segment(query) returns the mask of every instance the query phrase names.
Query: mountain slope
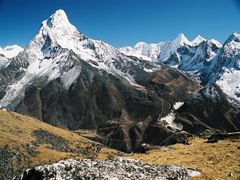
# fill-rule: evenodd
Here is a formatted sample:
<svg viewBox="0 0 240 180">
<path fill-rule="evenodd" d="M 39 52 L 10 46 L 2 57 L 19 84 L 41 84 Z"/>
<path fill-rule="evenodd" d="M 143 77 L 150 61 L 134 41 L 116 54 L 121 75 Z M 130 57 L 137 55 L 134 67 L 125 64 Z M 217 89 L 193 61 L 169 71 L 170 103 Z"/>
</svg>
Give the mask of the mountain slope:
<svg viewBox="0 0 240 180">
<path fill-rule="evenodd" d="M 86 76 L 88 86 L 92 86 L 94 83 L 95 77 L 99 76 L 98 81 L 102 79 L 106 82 L 107 78 L 110 81 L 114 81 L 118 80 L 121 85 L 120 86 L 126 86 L 135 91 L 141 94 L 149 93 L 143 85 L 144 81 L 142 80 L 149 76 L 150 80 L 156 74 L 152 72 L 163 69 L 165 71 L 166 68 L 156 63 L 149 63 L 125 56 L 116 49 L 100 41 L 91 40 L 78 32 L 74 26 L 70 24 L 64 11 L 62 10 L 58 10 L 47 20 L 43 22 L 39 32 L 22 53 L 11 61 L 11 63 L 5 68 L 1 70 L 2 76 L 2 80 L 4 85 L 3 90 L 4 97 L 0 101 L 1 106 L 14 109 L 24 97 L 24 93 L 30 88 L 34 86 L 42 88 L 51 82 L 54 81 L 58 82 L 65 91 L 71 90 L 71 85 L 78 80 L 82 87 L 86 88 L 86 84 L 83 84 L 83 76 Z M 189 79 L 185 78 L 186 82 L 192 83 Z M 114 83 L 115 87 L 120 85 Z M 193 82 L 192 84 L 193 88 L 195 86 Z M 84 74 L 80 72 L 84 70 Z"/>
<path fill-rule="evenodd" d="M 10 60 L 6 57 L 4 55 L 0 54 L 0 68 L 1 68 L 7 64 Z"/>
<path fill-rule="evenodd" d="M 17 175 L 23 171 L 23 169 L 39 165 L 56 162 L 65 158 L 75 158 L 73 159 L 96 157 L 106 157 L 104 151 L 108 151 L 110 153 L 116 153 L 115 151 L 110 149 L 106 149 L 101 145 L 93 142 L 71 132 L 51 126 L 45 123 L 35 119 L 12 112 L 8 112 L 0 110 L 0 163 L 0 179 L 12 179 L 13 176 Z"/>
<path fill-rule="evenodd" d="M 222 69 L 221 69 L 219 77 L 216 82 L 224 92 L 232 98 L 235 99 L 240 102 L 240 78 L 239 80 L 240 74 L 240 33 L 233 33 L 229 38 L 224 44 L 222 53 L 221 58 L 224 59 L 224 64 Z M 214 68 L 218 66 L 216 64 L 216 66 Z"/>
<path fill-rule="evenodd" d="M 190 132 L 194 134 L 202 134 L 206 128 L 213 131 L 218 131 L 220 130 L 224 132 L 235 131 L 240 131 L 240 114 L 239 107 L 229 102 L 227 98 L 220 88 L 216 85 L 214 86 L 207 86 L 196 92 L 186 101 L 183 106 L 176 111 L 176 117 L 175 122 L 183 125 L 183 130 Z"/>
</svg>

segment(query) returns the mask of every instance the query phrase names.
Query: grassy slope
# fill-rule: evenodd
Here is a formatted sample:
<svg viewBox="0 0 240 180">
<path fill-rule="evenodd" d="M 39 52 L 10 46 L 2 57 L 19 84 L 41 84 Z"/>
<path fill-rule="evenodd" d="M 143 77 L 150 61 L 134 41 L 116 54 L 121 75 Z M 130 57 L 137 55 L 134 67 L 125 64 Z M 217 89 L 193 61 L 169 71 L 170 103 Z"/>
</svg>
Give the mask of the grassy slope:
<svg viewBox="0 0 240 180">
<path fill-rule="evenodd" d="M 107 158 L 109 153 L 118 154 L 118 152 L 112 149 L 102 148 L 100 152 L 96 150 L 97 143 L 93 142 L 74 133 L 61 129 L 52 126 L 40 121 L 33 118 L 21 115 L 17 113 L 11 112 L 7 112 L 0 110 L 0 148 L 2 151 L 6 149 L 9 151 L 17 153 L 17 155 L 12 155 L 10 160 L 13 168 L 20 171 L 27 167 L 31 167 L 36 165 L 47 164 L 51 163 L 56 162 L 65 158 L 72 158 L 76 159 L 85 158 Z M 51 144 L 46 143 L 38 144 L 34 143 L 37 139 L 32 133 L 37 130 L 43 130 L 55 136 L 65 140 L 70 143 L 66 146 L 70 149 L 77 150 L 81 151 L 76 153 L 60 151 L 55 149 L 51 148 Z M 4 168 L 3 164 L 0 168 L 0 176 L 4 174 L 8 170 Z M 36 156 L 29 155 L 29 149 L 38 152 Z M 5 157 L 0 157 L 1 159 Z M 58 145 L 61 146 L 61 144 Z"/>
<path fill-rule="evenodd" d="M 190 145 L 177 144 L 171 146 L 167 149 L 150 150 L 145 154 L 133 154 L 128 157 L 142 160 L 149 163 L 172 164 L 181 165 L 189 168 L 193 168 L 201 171 L 203 176 L 193 179 L 236 179 L 240 178 L 240 140 L 231 141 L 233 140 L 223 140 L 213 144 L 205 143 L 205 140 L 199 138 L 195 138 L 190 140 Z"/>
</svg>

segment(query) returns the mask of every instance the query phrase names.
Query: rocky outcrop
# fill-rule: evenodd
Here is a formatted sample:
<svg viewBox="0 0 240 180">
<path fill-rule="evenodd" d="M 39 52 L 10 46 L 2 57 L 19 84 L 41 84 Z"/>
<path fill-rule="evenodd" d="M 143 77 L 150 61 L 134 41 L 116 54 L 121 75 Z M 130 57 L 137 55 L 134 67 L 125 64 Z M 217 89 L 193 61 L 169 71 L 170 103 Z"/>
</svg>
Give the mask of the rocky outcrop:
<svg viewBox="0 0 240 180">
<path fill-rule="evenodd" d="M 169 129 L 166 127 L 153 121 L 148 117 L 146 120 L 136 124 L 132 123 L 128 123 L 120 121 L 121 122 L 110 122 L 100 127 L 97 131 L 98 135 L 100 135 L 101 139 L 101 143 L 105 144 L 113 148 L 118 149 L 125 152 L 138 152 L 142 153 L 145 152 L 144 144 L 147 144 L 161 146 L 165 146 L 177 143 L 188 143 L 187 139 L 190 135 L 188 133 L 179 131 L 173 129 Z"/>
<path fill-rule="evenodd" d="M 80 161 L 70 160 L 72 159 L 61 161 L 55 164 L 36 167 L 37 168 L 30 169 L 24 172 L 19 180 L 42 179 L 54 179 L 56 178 L 60 180 L 63 179 L 110 179 L 120 179 L 124 180 L 133 179 L 137 179 L 141 180 L 146 179 L 154 179 L 158 180 L 169 179 L 190 179 L 189 171 L 186 168 L 172 165 L 154 165 L 146 164 L 140 161 L 133 160 L 120 158 L 115 158 L 117 159 L 102 161 L 104 160 L 94 160 L 84 159 Z"/>
<path fill-rule="evenodd" d="M 230 133 L 217 133 L 213 134 L 209 137 L 208 138 L 207 142 L 210 143 L 216 143 L 220 140 L 230 139 L 231 140 L 239 140 L 240 138 L 240 132 L 234 132 Z"/>
</svg>

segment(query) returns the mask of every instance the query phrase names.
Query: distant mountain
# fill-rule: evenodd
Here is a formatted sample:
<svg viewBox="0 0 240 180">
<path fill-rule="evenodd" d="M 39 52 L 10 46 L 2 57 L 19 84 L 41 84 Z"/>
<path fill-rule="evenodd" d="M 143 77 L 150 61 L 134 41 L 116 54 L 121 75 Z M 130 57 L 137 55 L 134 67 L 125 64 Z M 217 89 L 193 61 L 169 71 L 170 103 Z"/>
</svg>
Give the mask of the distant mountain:
<svg viewBox="0 0 240 180">
<path fill-rule="evenodd" d="M 133 56 L 126 55 L 119 50 L 101 41 L 91 39 L 79 32 L 69 21 L 63 10 L 58 10 L 46 20 L 42 24 L 38 33 L 24 50 L 6 64 L 0 68 L 0 107 L 5 108 L 36 117 L 41 120 L 53 125 L 74 130 L 81 128 L 95 129 L 102 138 L 102 142 L 110 146 L 127 152 L 138 151 L 142 143 L 165 145 L 180 142 L 184 143 L 188 134 L 183 130 L 185 122 L 175 123 L 175 118 L 179 115 L 173 105 L 191 103 L 192 96 L 203 88 L 192 76 L 169 66 L 180 66 L 191 71 L 202 68 L 199 73 L 207 72 L 209 62 L 212 63 L 222 50 L 221 45 L 213 40 L 207 41 L 200 37 L 196 38 L 193 42 L 189 42 L 183 34 L 179 35 L 175 41 L 160 44 L 159 53 L 152 52 L 153 56 L 164 60 L 159 62 L 143 60 Z M 218 111 L 220 117 L 224 117 L 223 122 L 227 121 L 229 126 L 218 128 L 218 120 L 211 121 L 211 116 L 206 116 L 206 126 L 200 128 L 199 123 L 193 123 L 194 129 L 200 130 L 192 133 L 197 134 L 208 129 L 212 131 L 233 131 L 240 128 L 236 118 L 239 112 L 233 105 L 227 101 L 222 111 Z M 202 122 L 201 113 L 204 109 L 207 114 L 211 114 L 211 109 L 207 109 L 199 105 L 198 113 L 194 114 L 196 122 Z M 219 88 L 217 92 L 223 94 L 218 101 L 226 97 Z M 226 118 L 225 113 L 231 108 L 233 110 Z M 205 77 L 210 80 L 212 76 L 208 73 Z M 195 106 L 189 106 L 193 108 L 187 112 L 191 113 Z M 201 105 L 208 102 L 204 98 L 204 103 L 200 101 Z M 176 64 L 172 63 L 176 55 Z M 193 58 L 194 54 L 198 59 Z M 192 63 L 186 60 L 191 59 Z"/>
<path fill-rule="evenodd" d="M 219 85 L 223 92 L 230 96 L 230 97 L 239 101 L 240 103 L 240 33 L 233 33 L 229 38 L 224 44 L 220 54 L 219 53 L 219 58 L 218 62 L 214 63 L 213 71 L 212 73 L 213 75 L 215 71 L 219 73 L 216 79 L 216 84 Z M 221 64 L 222 62 L 222 68 L 218 68 L 219 61 Z"/>
<path fill-rule="evenodd" d="M 199 79 L 203 86 L 216 83 L 229 97 L 231 100 L 236 100 L 240 102 L 239 88 L 240 80 L 239 82 L 240 73 L 239 69 L 240 60 L 240 56 L 239 33 L 233 33 L 223 45 L 223 46 L 217 41 L 213 39 L 209 40 L 205 39 L 198 35 L 194 40 L 190 42 L 183 34 L 180 34 L 175 40 L 167 42 L 161 42 L 157 44 L 147 44 L 143 42 L 138 43 L 133 47 L 126 47 L 120 48 L 120 51 L 128 55 L 135 56 L 142 59 L 150 60 L 154 61 L 161 62 L 171 67 L 174 67 L 188 74 L 191 74 L 193 78 Z"/>
<path fill-rule="evenodd" d="M 120 51 L 128 55 L 135 56 L 146 60 L 150 60 L 162 62 L 174 66 L 180 66 L 186 62 L 181 62 L 181 60 L 183 61 L 187 61 L 186 58 L 197 58 L 192 56 L 191 55 L 197 51 L 199 52 L 196 56 L 202 55 L 200 56 L 208 55 L 207 59 L 209 60 L 213 58 L 216 53 L 217 49 L 221 48 L 222 45 L 217 41 L 213 39 L 211 40 L 207 40 L 201 37 L 202 36 L 197 36 L 194 40 L 190 42 L 185 36 L 183 33 L 181 33 L 172 41 L 165 42 L 161 42 L 157 44 L 148 44 L 144 42 L 140 42 L 135 45 L 134 47 L 130 47 L 130 46 L 120 48 Z M 172 60 L 172 62 L 171 63 L 169 59 L 173 56 L 176 56 L 176 61 Z M 178 57 L 182 55 L 190 55 L 184 59 L 182 57 Z M 214 46 L 214 48 L 210 49 L 206 49 L 210 47 L 210 46 Z M 189 64 L 190 67 L 193 64 Z M 204 51 L 205 52 L 201 52 L 201 50 Z"/>
<path fill-rule="evenodd" d="M 3 48 L 0 47 L 0 68 L 1 68 L 9 63 L 11 58 L 15 57 L 16 56 L 21 52 L 23 51 L 23 48 L 17 45 L 13 45 L 11 46 L 7 46 Z"/>
<path fill-rule="evenodd" d="M 0 55 L 3 55 L 7 58 L 12 58 L 16 56 L 22 51 L 23 51 L 23 48 L 17 45 L 13 45 L 11 46 L 7 46 L 3 48 L 0 47 Z"/>
</svg>

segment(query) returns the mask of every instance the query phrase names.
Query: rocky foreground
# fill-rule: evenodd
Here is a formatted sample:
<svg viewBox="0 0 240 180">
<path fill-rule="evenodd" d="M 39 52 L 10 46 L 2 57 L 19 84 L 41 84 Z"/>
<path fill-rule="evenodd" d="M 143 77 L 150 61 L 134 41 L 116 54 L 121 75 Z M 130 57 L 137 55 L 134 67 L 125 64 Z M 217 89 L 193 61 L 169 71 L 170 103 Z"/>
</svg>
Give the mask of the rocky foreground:
<svg viewBox="0 0 240 180">
<path fill-rule="evenodd" d="M 200 173 L 196 171 L 189 170 L 183 167 L 171 165 L 152 165 L 144 163 L 141 161 L 134 160 L 122 158 L 116 158 L 112 160 L 95 160 L 85 159 L 78 161 L 70 159 L 61 161 L 57 163 L 51 165 L 39 166 L 35 168 L 25 171 L 22 175 L 20 179 L 22 180 L 37 179 L 59 179 L 97 179 L 122 179 L 120 180 L 129 179 L 153 179 L 157 180 L 170 179 L 190 179 L 190 176 L 195 175 L 200 175 Z"/>
</svg>

